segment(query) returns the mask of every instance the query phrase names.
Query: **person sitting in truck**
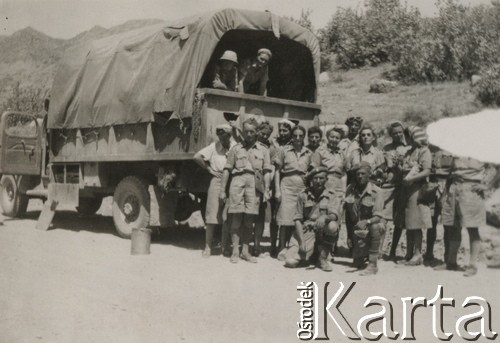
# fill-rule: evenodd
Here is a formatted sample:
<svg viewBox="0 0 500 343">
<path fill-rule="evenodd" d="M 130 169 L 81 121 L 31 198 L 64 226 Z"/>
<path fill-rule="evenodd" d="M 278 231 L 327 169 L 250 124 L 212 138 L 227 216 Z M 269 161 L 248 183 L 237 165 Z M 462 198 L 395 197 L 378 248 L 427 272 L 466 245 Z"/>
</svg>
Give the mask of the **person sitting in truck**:
<svg viewBox="0 0 500 343">
<path fill-rule="evenodd" d="M 237 55 L 234 51 L 226 50 L 220 58 L 218 63 L 215 68 L 215 75 L 212 84 L 213 88 L 218 89 L 233 91 L 237 91 L 238 83 L 238 71 L 237 67 L 238 63 Z"/>
<path fill-rule="evenodd" d="M 239 84 L 238 89 L 240 93 L 260 95 L 266 96 L 267 92 L 268 72 L 268 65 L 272 57 L 271 50 L 264 48 L 259 49 L 255 58 L 253 59 L 247 59 L 242 62 L 239 68 Z"/>
</svg>

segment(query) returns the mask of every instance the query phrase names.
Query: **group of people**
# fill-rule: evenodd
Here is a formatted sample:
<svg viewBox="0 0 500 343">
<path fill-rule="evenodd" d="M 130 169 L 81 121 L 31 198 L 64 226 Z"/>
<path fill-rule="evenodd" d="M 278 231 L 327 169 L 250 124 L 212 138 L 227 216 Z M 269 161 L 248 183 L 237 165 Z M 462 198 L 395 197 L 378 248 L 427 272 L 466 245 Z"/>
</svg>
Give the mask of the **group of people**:
<svg viewBox="0 0 500 343">
<path fill-rule="evenodd" d="M 400 121 L 392 121 L 386 126 L 391 142 L 382 147 L 378 145 L 376 131 L 359 117 L 350 117 L 344 125 L 334 125 L 325 132 L 319 127 L 312 127 L 307 130 L 298 123 L 285 119 L 279 120 L 277 138 L 270 140 L 274 127 L 262 116 L 247 118 L 242 124 L 241 130 L 234 125 L 224 124 L 217 127 L 217 140 L 194 155 L 194 161 L 207 170 L 212 176 L 208 192 L 205 220 L 207 227 L 204 257 L 210 257 L 216 225 L 222 225 L 222 250 L 234 264 L 241 260 L 255 263 L 262 252 L 260 244 L 266 220 L 270 222 L 271 254 L 290 268 L 315 264 L 324 271 L 332 271 L 331 259 L 336 247 L 343 221 L 347 231 L 347 244 L 353 259 L 353 265 L 360 270 L 360 275 L 372 275 L 377 273 L 386 231 L 389 225 L 394 225 L 389 259 L 412 267 L 425 263 L 439 270 L 462 270 L 467 277 L 477 273 L 476 263 L 480 248 L 479 227 L 485 224 L 484 183 L 485 165 L 477 160 L 455 156 L 429 145 L 425 131 L 419 127 L 406 127 Z M 456 263 L 461 240 L 462 227 L 467 227 L 470 240 L 470 258 L 467 268 L 462 268 Z M 444 228 L 444 263 L 438 264 L 434 256 L 434 244 L 436 240 L 436 226 L 440 215 Z M 404 228 L 406 232 L 407 245 L 405 258 L 401 262 L 395 254 Z M 426 230 L 426 250 L 423 254 L 423 236 Z"/>
<path fill-rule="evenodd" d="M 240 63 L 236 52 L 229 50 L 224 51 L 218 62 L 215 66 L 212 84 L 212 88 L 265 96 L 267 92 L 268 72 L 268 65 L 272 57 L 272 52 L 266 48 L 262 48 L 257 51 L 256 57 L 249 59 L 245 59 Z"/>
</svg>

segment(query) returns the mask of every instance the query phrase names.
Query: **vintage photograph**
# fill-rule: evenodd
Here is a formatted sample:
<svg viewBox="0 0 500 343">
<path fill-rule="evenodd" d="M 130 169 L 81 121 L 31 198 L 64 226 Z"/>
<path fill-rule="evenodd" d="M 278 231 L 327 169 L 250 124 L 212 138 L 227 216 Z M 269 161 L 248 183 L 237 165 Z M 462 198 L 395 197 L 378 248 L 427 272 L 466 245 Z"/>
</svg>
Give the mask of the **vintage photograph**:
<svg viewBox="0 0 500 343">
<path fill-rule="evenodd" d="M 500 341 L 500 133 L 500 0 L 254 0 L 183 0 L 0 0 L 0 342 L 193 342 L 406 341 L 427 342 Z"/>
</svg>

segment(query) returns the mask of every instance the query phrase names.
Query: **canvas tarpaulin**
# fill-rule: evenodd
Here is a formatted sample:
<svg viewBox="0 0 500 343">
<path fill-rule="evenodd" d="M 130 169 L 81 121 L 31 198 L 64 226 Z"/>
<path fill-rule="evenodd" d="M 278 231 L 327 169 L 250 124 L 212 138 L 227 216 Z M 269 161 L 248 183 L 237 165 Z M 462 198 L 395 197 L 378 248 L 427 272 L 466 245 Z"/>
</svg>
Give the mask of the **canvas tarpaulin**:
<svg viewBox="0 0 500 343">
<path fill-rule="evenodd" d="M 288 20 L 276 16 L 270 13 L 245 10 L 226 9 L 170 23 L 161 23 L 95 41 L 87 46 L 76 47 L 68 50 L 58 68 L 53 84 L 48 119 L 48 128 L 86 128 L 154 121 L 154 112 L 173 112 L 176 118 L 190 118 L 196 89 L 218 43 L 226 32 L 233 30 L 252 30 L 272 32 L 276 38 L 285 37 L 307 47 L 311 54 L 316 82 L 319 74 L 320 54 L 318 41 L 310 31 Z"/>
</svg>

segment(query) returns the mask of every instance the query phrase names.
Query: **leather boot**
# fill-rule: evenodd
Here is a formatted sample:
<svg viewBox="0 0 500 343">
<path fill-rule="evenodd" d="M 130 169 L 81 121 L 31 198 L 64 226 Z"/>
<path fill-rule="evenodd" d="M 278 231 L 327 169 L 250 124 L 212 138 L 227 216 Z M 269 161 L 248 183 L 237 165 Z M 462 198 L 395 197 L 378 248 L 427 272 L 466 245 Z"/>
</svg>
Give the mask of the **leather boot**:
<svg viewBox="0 0 500 343">
<path fill-rule="evenodd" d="M 318 267 L 322 270 L 326 272 L 331 272 L 333 269 L 331 265 L 328 261 L 329 249 L 330 251 L 331 247 L 327 247 L 323 245 L 320 245 L 320 252 L 318 260 Z"/>
<path fill-rule="evenodd" d="M 369 262 L 366 268 L 360 272 L 359 276 L 366 276 L 373 275 L 377 274 L 378 270 L 377 264 L 378 258 L 378 254 L 370 254 L 369 258 Z"/>
</svg>

